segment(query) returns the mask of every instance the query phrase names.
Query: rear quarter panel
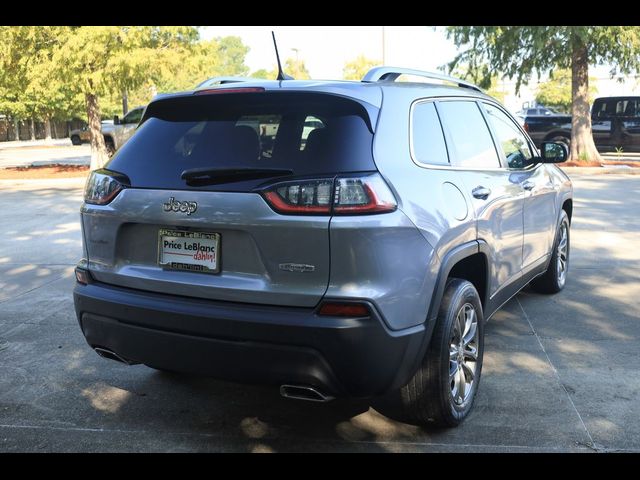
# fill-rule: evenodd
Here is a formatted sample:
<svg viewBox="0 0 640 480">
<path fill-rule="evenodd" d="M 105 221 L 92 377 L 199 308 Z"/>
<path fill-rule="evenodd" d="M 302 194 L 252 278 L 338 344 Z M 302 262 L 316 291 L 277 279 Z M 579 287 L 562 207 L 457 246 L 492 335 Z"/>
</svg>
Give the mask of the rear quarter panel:
<svg viewBox="0 0 640 480">
<path fill-rule="evenodd" d="M 393 191 L 398 203 L 398 208 L 422 238 L 422 242 L 408 243 L 396 255 L 405 267 L 390 272 L 387 281 L 395 287 L 400 301 L 398 309 L 389 311 L 388 321 L 396 328 L 404 328 L 425 322 L 436 285 L 442 258 L 456 246 L 476 240 L 476 227 L 469 199 L 454 170 L 421 167 L 412 162 L 409 144 L 410 111 L 415 95 L 409 90 L 398 88 L 387 88 L 383 94 L 383 104 L 374 139 L 374 159 L 379 170 Z M 413 289 L 406 289 L 408 270 L 413 276 Z"/>
</svg>

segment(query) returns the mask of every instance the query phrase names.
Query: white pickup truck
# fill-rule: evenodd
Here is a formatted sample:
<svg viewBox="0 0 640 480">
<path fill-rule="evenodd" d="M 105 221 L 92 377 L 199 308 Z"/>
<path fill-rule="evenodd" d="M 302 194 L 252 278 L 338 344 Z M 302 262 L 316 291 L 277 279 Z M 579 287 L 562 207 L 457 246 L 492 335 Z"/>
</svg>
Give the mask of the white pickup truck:
<svg viewBox="0 0 640 480">
<path fill-rule="evenodd" d="M 102 123 L 102 132 L 104 136 L 106 146 L 110 156 L 126 142 L 133 134 L 142 117 L 146 107 L 142 106 L 130 110 L 121 120 L 115 115 L 113 124 Z"/>
</svg>

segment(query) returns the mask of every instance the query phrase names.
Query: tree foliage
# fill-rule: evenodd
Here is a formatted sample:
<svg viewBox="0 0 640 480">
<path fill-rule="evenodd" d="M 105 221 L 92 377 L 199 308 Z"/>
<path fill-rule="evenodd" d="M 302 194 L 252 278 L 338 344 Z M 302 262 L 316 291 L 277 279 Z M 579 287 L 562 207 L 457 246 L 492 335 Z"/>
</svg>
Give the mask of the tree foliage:
<svg viewBox="0 0 640 480">
<path fill-rule="evenodd" d="M 297 80 L 303 80 L 311 78 L 304 61 L 305 60 L 288 57 L 285 61 L 283 67 L 284 73 L 291 76 Z M 275 64 L 271 70 L 263 69 L 252 72 L 251 77 L 256 78 L 270 80 L 275 80 L 278 75 L 278 70 Z"/>
<path fill-rule="evenodd" d="M 450 70 L 460 63 L 467 63 L 473 67 L 486 65 L 485 78 L 498 73 L 516 81 L 516 91 L 536 73 L 540 76 L 557 68 L 572 68 L 572 124 L 571 159 L 599 158 L 592 136 L 588 98 L 588 66 L 596 64 L 616 64 L 616 73 L 626 74 L 639 69 L 640 27 L 628 26 L 463 26 L 447 28 L 448 36 L 454 40 L 455 44 L 463 49 L 449 65 Z"/>
<path fill-rule="evenodd" d="M 571 108 L 571 73 L 570 69 L 560 69 L 551 72 L 548 80 L 538 85 L 536 93 L 536 102 L 554 109 L 559 112 L 566 113 L 570 112 Z M 597 93 L 596 79 L 590 76 L 589 83 L 589 101 L 591 104 Z"/>
<path fill-rule="evenodd" d="M 343 78 L 346 80 L 361 80 L 370 69 L 381 64 L 382 63 L 378 60 L 369 59 L 363 55 L 360 55 L 352 60 L 345 63 L 343 70 Z"/>
<path fill-rule="evenodd" d="M 245 75 L 249 72 L 244 62 L 248 50 L 239 37 L 224 37 L 201 42 L 196 26 L 73 26 L 0 26 L 0 114 L 22 119 L 29 118 L 44 120 L 53 118 L 68 119 L 86 114 L 96 138 L 92 140 L 92 149 L 102 150 L 99 118 L 91 118 L 89 111 L 104 118 L 120 113 L 122 97 L 126 93 L 130 103 L 136 106 L 147 104 L 156 93 L 190 89 L 206 78 L 223 75 Z M 100 163 L 105 157 L 99 151 Z M 89 108 L 88 103 L 91 98 L 93 107 Z"/>
</svg>

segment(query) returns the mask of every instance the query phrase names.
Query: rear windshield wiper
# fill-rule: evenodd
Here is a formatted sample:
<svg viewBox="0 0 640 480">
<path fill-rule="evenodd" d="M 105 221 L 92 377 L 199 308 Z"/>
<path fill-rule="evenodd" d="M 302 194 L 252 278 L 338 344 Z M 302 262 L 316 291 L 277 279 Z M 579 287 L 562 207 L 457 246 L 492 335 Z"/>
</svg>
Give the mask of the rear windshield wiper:
<svg viewBox="0 0 640 480">
<path fill-rule="evenodd" d="M 208 168 L 199 168 L 189 169 L 182 172 L 181 177 L 190 186 L 202 186 L 234 182 L 238 181 L 286 176 L 294 174 L 292 170 L 288 169 L 250 168 Z"/>
</svg>

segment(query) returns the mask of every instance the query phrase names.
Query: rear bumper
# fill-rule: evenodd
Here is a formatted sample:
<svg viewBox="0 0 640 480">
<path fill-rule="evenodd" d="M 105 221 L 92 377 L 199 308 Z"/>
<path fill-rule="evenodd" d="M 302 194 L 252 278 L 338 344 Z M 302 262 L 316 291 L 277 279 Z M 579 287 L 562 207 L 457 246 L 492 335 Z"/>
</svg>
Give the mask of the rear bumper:
<svg viewBox="0 0 640 480">
<path fill-rule="evenodd" d="M 74 299 L 77 316 L 85 338 L 92 347 L 108 348 L 127 360 L 164 369 L 204 375 L 245 383 L 309 385 L 334 396 L 371 397 L 405 385 L 417 367 L 426 335 L 423 325 L 400 331 L 389 331 L 373 306 L 371 316 L 366 318 L 345 318 L 323 317 L 316 315 L 314 309 L 220 302 L 145 292 L 95 282 L 88 285 L 75 284 Z"/>
</svg>

